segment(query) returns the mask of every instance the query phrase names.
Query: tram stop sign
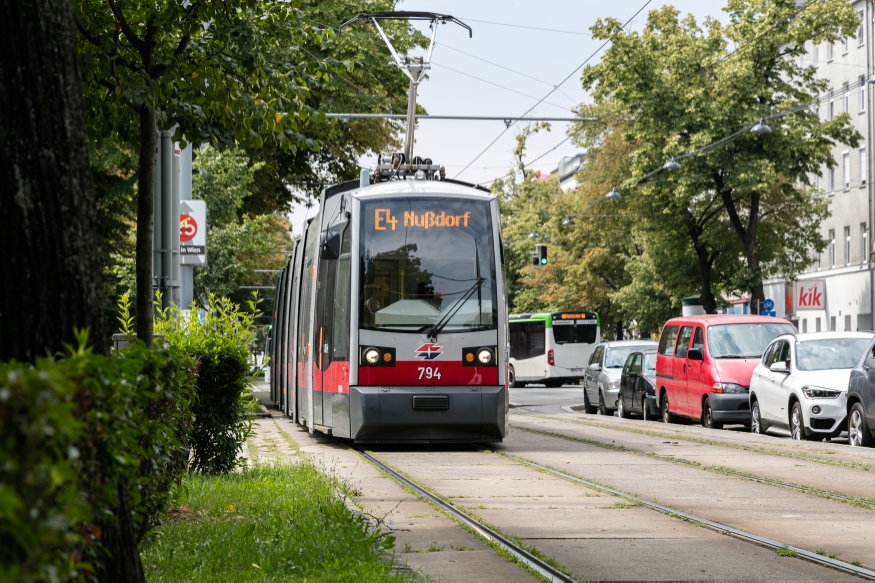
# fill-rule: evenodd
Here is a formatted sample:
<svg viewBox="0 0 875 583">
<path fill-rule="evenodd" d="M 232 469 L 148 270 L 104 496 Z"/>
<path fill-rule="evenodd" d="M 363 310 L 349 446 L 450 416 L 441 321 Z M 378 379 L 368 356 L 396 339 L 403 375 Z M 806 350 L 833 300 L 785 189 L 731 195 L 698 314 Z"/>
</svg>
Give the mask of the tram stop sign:
<svg viewBox="0 0 875 583">
<path fill-rule="evenodd" d="M 206 247 L 206 233 L 207 229 L 206 218 L 206 203 L 202 200 L 186 200 L 180 202 L 180 247 L 181 265 L 196 265 L 203 266 L 207 264 Z"/>
</svg>

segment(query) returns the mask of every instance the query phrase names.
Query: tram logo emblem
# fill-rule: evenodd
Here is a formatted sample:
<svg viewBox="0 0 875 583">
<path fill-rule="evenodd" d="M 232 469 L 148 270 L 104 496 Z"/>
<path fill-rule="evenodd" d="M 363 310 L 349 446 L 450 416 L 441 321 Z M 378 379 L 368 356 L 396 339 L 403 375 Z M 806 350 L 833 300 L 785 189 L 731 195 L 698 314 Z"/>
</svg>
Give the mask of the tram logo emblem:
<svg viewBox="0 0 875 583">
<path fill-rule="evenodd" d="M 424 344 L 415 350 L 417 356 L 426 360 L 433 360 L 442 354 L 441 349 L 443 347 L 430 343 L 426 343 L 428 344 Z"/>
</svg>

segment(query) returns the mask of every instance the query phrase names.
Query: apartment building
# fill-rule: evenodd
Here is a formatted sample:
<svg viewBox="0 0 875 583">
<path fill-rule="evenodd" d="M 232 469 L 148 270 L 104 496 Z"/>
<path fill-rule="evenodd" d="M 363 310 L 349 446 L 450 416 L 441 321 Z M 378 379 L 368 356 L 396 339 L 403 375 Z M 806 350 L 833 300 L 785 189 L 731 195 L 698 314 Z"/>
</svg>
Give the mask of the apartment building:
<svg viewBox="0 0 875 583">
<path fill-rule="evenodd" d="M 856 149 L 838 145 L 832 150 L 836 165 L 832 170 L 824 167 L 819 177 L 812 177 L 813 183 L 829 199 L 831 215 L 821 226 L 821 234 L 828 241 L 827 249 L 815 256 L 810 268 L 800 275 L 795 296 L 792 286 L 779 279 L 766 282 L 766 297 L 773 300 L 775 316 L 793 318 L 801 332 L 872 330 L 873 283 L 872 238 L 873 188 L 872 184 L 873 106 L 872 92 L 875 88 L 872 67 L 873 4 L 871 0 L 852 1 L 860 18 L 860 26 L 855 37 L 842 39 L 836 43 L 815 45 L 809 41 L 803 64 L 816 66 L 819 77 L 829 80 L 829 89 L 819 102 L 818 112 L 825 120 L 847 111 L 852 124 L 864 138 Z M 812 309 L 799 299 L 800 287 L 810 289 L 817 285 L 826 300 L 816 309 Z"/>
</svg>

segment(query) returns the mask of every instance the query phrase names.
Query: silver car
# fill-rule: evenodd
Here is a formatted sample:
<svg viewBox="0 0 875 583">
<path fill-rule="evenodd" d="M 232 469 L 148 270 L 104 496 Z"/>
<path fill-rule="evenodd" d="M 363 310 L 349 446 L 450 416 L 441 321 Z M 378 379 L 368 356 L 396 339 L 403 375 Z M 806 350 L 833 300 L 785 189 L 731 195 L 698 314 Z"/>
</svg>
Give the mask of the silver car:
<svg viewBox="0 0 875 583">
<path fill-rule="evenodd" d="M 597 346 L 590 359 L 584 375 L 584 401 L 586 413 L 594 413 L 598 410 L 601 415 L 612 414 L 616 409 L 622 371 L 626 358 L 631 352 L 657 348 L 657 342 L 645 340 L 620 341 L 602 342 Z"/>
</svg>

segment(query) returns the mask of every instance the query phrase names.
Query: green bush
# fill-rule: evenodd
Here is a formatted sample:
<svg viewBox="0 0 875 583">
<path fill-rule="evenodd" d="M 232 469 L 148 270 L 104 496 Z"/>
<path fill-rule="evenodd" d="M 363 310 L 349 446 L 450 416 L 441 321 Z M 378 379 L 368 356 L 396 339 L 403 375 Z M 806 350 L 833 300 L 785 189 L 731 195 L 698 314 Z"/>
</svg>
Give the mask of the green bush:
<svg viewBox="0 0 875 583">
<path fill-rule="evenodd" d="M 189 437 L 193 423 L 191 406 L 194 395 L 193 361 L 179 353 L 147 349 L 141 343 L 103 357 L 84 349 L 86 337 L 80 335 L 80 347 L 63 360 L 40 359 L 33 365 L 12 362 L 0 364 L 0 550 L 0 580 L 71 580 L 105 572 L 122 550 L 138 559 L 136 545 L 164 517 L 171 491 L 184 475 L 189 455 Z"/>
<path fill-rule="evenodd" d="M 248 410 L 245 398 L 249 390 L 248 360 L 250 347 L 255 338 L 254 320 L 258 317 L 257 300 L 250 301 L 250 312 L 245 312 L 228 299 L 211 295 L 205 315 L 201 319 L 194 305 L 186 314 L 174 306 L 159 311 L 155 326 L 156 333 L 161 333 L 172 348 L 190 356 L 196 361 L 197 397 L 193 410 L 195 419 L 191 439 L 192 454 L 189 467 L 191 471 L 212 474 L 227 473 L 241 466 L 246 460 L 240 456 L 244 444 L 253 429 L 247 414 Z"/>
</svg>

